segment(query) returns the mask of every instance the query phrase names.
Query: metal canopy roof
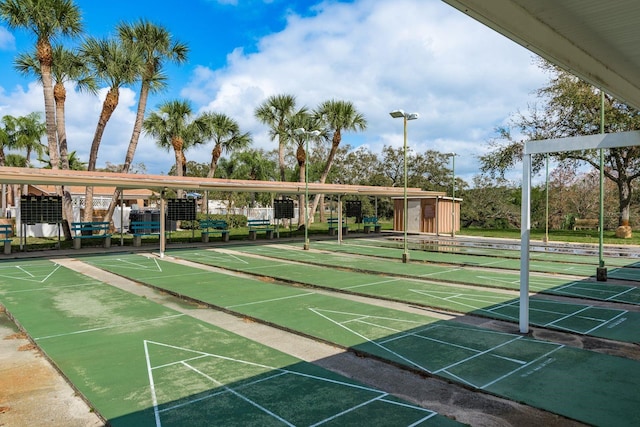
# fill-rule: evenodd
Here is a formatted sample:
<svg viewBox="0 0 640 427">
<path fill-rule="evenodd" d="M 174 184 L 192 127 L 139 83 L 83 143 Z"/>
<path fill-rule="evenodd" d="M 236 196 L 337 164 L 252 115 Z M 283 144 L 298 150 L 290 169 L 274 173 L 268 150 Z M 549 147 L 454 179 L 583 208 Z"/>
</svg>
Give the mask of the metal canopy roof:
<svg viewBox="0 0 640 427">
<path fill-rule="evenodd" d="M 153 175 L 131 174 L 104 172 L 5 167 L 0 167 L 0 182 L 7 184 L 32 184 L 102 186 L 109 186 L 127 189 L 137 189 L 144 188 L 159 191 L 166 188 L 208 191 L 265 192 L 283 194 L 304 194 L 306 184 L 297 182 L 283 182 L 219 179 L 211 179 L 196 177 L 181 177 L 161 175 Z M 369 195 L 374 196 L 402 196 L 404 192 L 404 187 L 388 187 L 330 184 L 309 183 L 308 188 L 309 194 Z M 424 191 L 419 188 L 407 188 L 407 196 L 443 196 L 445 192 Z"/>
<path fill-rule="evenodd" d="M 447 3 L 530 50 L 610 94 L 619 100 L 640 109 L 640 7 L 639 0 L 617 0 L 613 1 L 591 0 L 442 0 Z"/>
</svg>

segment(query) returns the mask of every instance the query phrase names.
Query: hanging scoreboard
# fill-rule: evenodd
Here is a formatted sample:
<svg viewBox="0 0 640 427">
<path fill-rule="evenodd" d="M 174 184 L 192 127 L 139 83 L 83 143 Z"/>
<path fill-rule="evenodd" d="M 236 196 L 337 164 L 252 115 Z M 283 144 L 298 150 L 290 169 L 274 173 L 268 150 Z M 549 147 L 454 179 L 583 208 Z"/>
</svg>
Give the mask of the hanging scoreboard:
<svg viewBox="0 0 640 427">
<path fill-rule="evenodd" d="M 172 221 L 179 221 L 183 220 L 188 221 L 192 221 L 196 220 L 196 199 L 167 199 L 167 220 Z"/>
<path fill-rule="evenodd" d="M 362 202 L 360 201 L 347 201 L 345 202 L 346 206 L 346 217 L 355 217 L 360 218 L 362 215 Z"/>
<path fill-rule="evenodd" d="M 57 224 L 62 222 L 62 200 L 61 196 L 40 196 L 28 195 L 26 196 L 21 196 L 20 205 L 21 221 L 25 224 L 31 225 L 43 223 L 52 224 Z"/>
<path fill-rule="evenodd" d="M 294 218 L 294 205 L 293 200 L 286 199 L 284 200 L 274 200 L 274 219 L 290 219 Z"/>
</svg>

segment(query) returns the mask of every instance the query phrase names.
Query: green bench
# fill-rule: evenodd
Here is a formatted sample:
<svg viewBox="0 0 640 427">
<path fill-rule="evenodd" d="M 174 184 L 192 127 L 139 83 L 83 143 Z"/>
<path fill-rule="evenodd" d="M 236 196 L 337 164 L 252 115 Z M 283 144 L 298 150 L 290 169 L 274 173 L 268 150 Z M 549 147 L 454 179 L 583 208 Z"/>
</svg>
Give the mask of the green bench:
<svg viewBox="0 0 640 427">
<path fill-rule="evenodd" d="M 249 228 L 249 240 L 256 240 L 258 232 L 264 232 L 266 239 L 272 239 L 273 237 L 274 228 L 271 224 L 269 219 L 251 219 L 246 222 Z"/>
<path fill-rule="evenodd" d="M 4 245 L 4 254 L 11 254 L 11 246 L 12 240 L 11 236 L 13 235 L 13 226 L 10 224 L 0 224 L 0 241 L 2 241 Z"/>
<path fill-rule="evenodd" d="M 329 236 L 330 235 L 335 235 L 339 224 L 338 218 L 331 217 L 327 220 Z M 345 218 L 343 218 L 342 221 L 342 234 L 344 235 L 348 234 L 348 226 L 347 226 Z"/>
<path fill-rule="evenodd" d="M 160 236 L 160 221 L 132 221 L 130 224 L 129 229 L 133 236 L 133 246 L 141 246 L 142 242 L 142 237 L 147 236 Z"/>
<path fill-rule="evenodd" d="M 374 233 L 379 233 L 381 230 L 381 226 L 378 222 L 378 220 L 377 216 L 364 216 L 363 218 L 364 230 L 365 233 L 370 233 L 372 226 L 374 229 Z"/>
<path fill-rule="evenodd" d="M 111 245 L 110 223 L 101 221 L 96 221 L 92 222 L 71 222 L 71 230 L 73 234 L 73 245 L 74 249 L 80 249 L 82 239 L 104 239 L 104 248 L 109 248 Z"/>
<path fill-rule="evenodd" d="M 202 220 L 199 220 L 199 228 L 202 230 L 201 233 L 202 242 L 206 243 L 209 242 L 209 234 L 220 234 L 222 241 L 226 242 L 229 241 L 229 237 L 230 233 L 227 222 L 225 220 L 206 219 Z"/>
</svg>

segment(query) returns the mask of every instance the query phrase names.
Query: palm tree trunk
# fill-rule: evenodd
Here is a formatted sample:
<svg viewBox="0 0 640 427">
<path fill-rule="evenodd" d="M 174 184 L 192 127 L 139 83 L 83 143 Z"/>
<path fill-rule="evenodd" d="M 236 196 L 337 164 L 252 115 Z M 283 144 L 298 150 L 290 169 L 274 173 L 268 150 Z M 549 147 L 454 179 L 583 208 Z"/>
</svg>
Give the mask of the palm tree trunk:
<svg viewBox="0 0 640 427">
<path fill-rule="evenodd" d="M 141 86 L 138 106 L 133 130 L 129 145 L 127 150 L 124 163 L 122 167 L 121 173 L 129 173 L 130 168 L 134 158 L 142 127 L 149 91 L 149 85 L 148 81 L 144 81 Z M 109 207 L 105 216 L 104 221 L 111 222 L 115 208 L 121 196 L 121 189 L 116 189 L 112 197 Z"/>
<path fill-rule="evenodd" d="M 41 72 L 41 76 L 43 87 L 45 110 L 45 117 L 46 129 L 50 160 L 52 169 L 54 170 L 59 168 L 59 160 L 57 138 L 56 131 L 54 98 L 53 87 L 53 83 L 51 71 L 52 57 L 52 49 L 48 39 L 44 38 L 39 38 L 36 45 L 37 55 L 40 64 Z"/>
<path fill-rule="evenodd" d="M 341 140 L 340 134 L 337 131 L 334 135 L 331 149 L 329 153 L 325 167 L 321 175 L 319 183 L 324 184 L 327 178 L 333 163 L 336 154 Z M 314 198 L 313 202 L 310 208 L 310 212 L 315 213 L 319 203 L 320 199 L 324 197 L 324 194 L 316 194 Z"/>
<path fill-rule="evenodd" d="M 117 87 L 112 87 L 108 92 L 106 96 L 95 132 L 90 151 L 89 162 L 88 160 L 87 171 L 95 171 L 97 161 L 99 146 L 105 129 L 108 122 L 119 102 L 119 91 Z M 87 187 L 85 195 L 85 202 L 84 221 L 93 221 L 93 187 Z"/>
<path fill-rule="evenodd" d="M 66 133 L 65 105 L 66 97 L 66 89 L 62 83 L 57 82 L 54 87 L 54 98 L 56 110 L 56 123 L 57 135 L 59 143 L 60 159 L 60 166 L 62 170 L 70 170 Z M 73 220 L 73 208 L 72 199 L 70 194 L 63 185 L 58 193 L 62 198 L 63 224 L 63 233 L 66 240 L 72 240 L 70 224 Z"/>
</svg>

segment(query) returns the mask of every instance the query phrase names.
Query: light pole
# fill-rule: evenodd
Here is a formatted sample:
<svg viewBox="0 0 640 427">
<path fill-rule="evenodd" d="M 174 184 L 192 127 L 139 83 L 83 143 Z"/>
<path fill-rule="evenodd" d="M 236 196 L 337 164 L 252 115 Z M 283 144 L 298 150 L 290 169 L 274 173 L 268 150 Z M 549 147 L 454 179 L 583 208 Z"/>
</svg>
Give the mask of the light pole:
<svg viewBox="0 0 640 427">
<path fill-rule="evenodd" d="M 452 161 L 452 205 L 451 207 L 452 211 L 451 215 L 452 223 L 452 229 L 451 234 L 452 238 L 455 237 L 455 181 L 455 161 L 456 153 L 452 152 L 448 154 L 451 157 Z"/>
<path fill-rule="evenodd" d="M 407 121 L 418 119 L 418 113 L 406 113 L 402 110 L 395 110 L 390 113 L 391 117 L 396 118 L 403 118 L 404 130 L 404 148 L 403 152 L 404 160 L 404 207 L 403 212 L 404 248 L 402 260 L 406 264 L 409 260 L 409 256 L 407 242 L 408 215 L 407 188 Z"/>
<path fill-rule="evenodd" d="M 309 152 L 308 147 L 309 137 L 318 137 L 321 133 L 319 130 L 307 131 L 303 128 L 298 128 L 294 130 L 295 134 L 300 136 L 304 138 L 305 142 L 305 237 L 303 249 L 308 251 L 310 246 L 308 237 L 309 217 L 309 210 L 308 183 L 308 162 Z"/>
</svg>

